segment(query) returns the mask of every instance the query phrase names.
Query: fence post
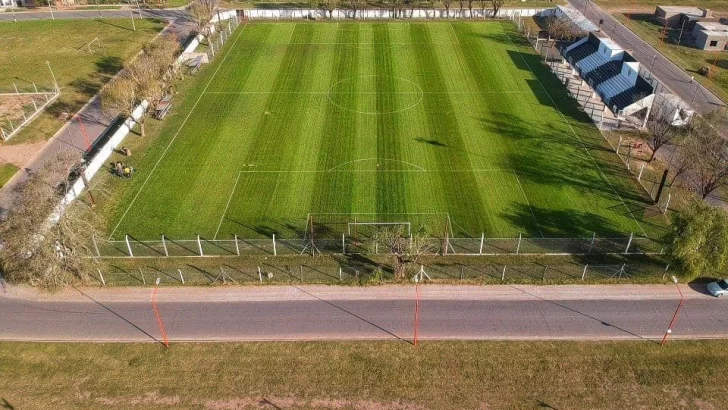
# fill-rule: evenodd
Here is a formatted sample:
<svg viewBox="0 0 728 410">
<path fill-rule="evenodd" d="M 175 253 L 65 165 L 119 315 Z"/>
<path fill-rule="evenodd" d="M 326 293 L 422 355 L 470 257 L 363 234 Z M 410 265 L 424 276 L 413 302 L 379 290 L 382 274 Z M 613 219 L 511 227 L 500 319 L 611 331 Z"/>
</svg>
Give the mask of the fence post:
<svg viewBox="0 0 728 410">
<path fill-rule="evenodd" d="M 671 193 L 669 193 L 668 196 L 667 201 L 666 201 L 664 209 L 662 210 L 663 214 L 667 212 L 671 198 Z"/>
<path fill-rule="evenodd" d="M 125 239 L 128 251 L 130 257 L 134 257 L 131 246 L 130 247 L 129 236 L 127 235 L 125 235 Z"/>
<path fill-rule="evenodd" d="M 16 94 L 17 94 L 19 93 L 16 83 L 13 83 Z"/>
<path fill-rule="evenodd" d="M 548 265 L 547 264 L 544 268 L 542 280 L 543 281 L 545 282 L 547 270 L 548 269 Z"/>
<path fill-rule="evenodd" d="M 96 251 L 97 257 L 100 257 L 100 253 L 96 240 L 95 235 L 92 235 L 92 239 L 95 251 Z"/>
<path fill-rule="evenodd" d="M 101 271 L 97 267 L 97 271 L 99 274 L 99 276 L 104 287 L 105 285 L 106 287 L 106 283 Z"/>
<path fill-rule="evenodd" d="M 240 252 L 239 247 L 237 235 L 234 235 L 234 238 L 236 250 L 236 255 L 239 256 L 240 256 Z"/>
<path fill-rule="evenodd" d="M 506 265 L 503 266 L 501 281 L 502 279 L 502 283 L 504 281 L 505 277 L 506 269 Z"/>
<path fill-rule="evenodd" d="M 177 269 L 181 280 L 182 284 L 185 284 L 185 281 L 182 273 L 180 269 Z"/>
<path fill-rule="evenodd" d="M 144 274 L 142 268 L 137 268 L 139 269 L 143 284 L 146 285 L 146 282 Z"/>
<path fill-rule="evenodd" d="M 303 267 L 302 265 L 298 265 L 300 266 L 300 280 L 302 283 L 303 279 Z"/>
<path fill-rule="evenodd" d="M 482 255 L 483 251 L 484 243 L 484 233 L 481 234 L 481 239 L 479 251 L 479 255 Z"/>
<path fill-rule="evenodd" d="M 259 282 L 262 283 L 263 281 L 262 277 L 262 273 L 260 267 L 258 266 L 257 268 L 259 276 Z"/>
<path fill-rule="evenodd" d="M 339 280 L 342 281 L 342 269 L 343 268 L 339 267 Z"/>
<path fill-rule="evenodd" d="M 346 254 L 345 249 L 345 235 L 346 234 L 342 233 L 342 254 Z"/>
<path fill-rule="evenodd" d="M 461 265 L 460 276 L 460 280 L 463 280 L 464 278 L 464 266 Z"/>
<path fill-rule="evenodd" d="M 197 237 L 198 251 L 199 249 L 200 256 L 204 256 L 203 249 L 202 249 L 200 236 L 198 233 Z"/>
<path fill-rule="evenodd" d="M 641 181 L 641 178 L 643 174 L 644 169 L 646 164 L 643 162 L 641 167 L 640 170 L 639 174 L 637 178 L 638 182 Z"/>
<path fill-rule="evenodd" d="M 628 243 L 624 252 L 624 254 L 628 254 L 629 253 L 629 249 L 633 239 L 633 233 L 630 233 L 630 235 Z"/>
<path fill-rule="evenodd" d="M 165 257 L 167 257 L 169 256 L 167 247 L 166 242 L 165 236 L 166 235 L 162 234 L 162 242 L 165 254 Z"/>
<path fill-rule="evenodd" d="M 670 264 L 667 264 L 665 269 L 663 273 L 662 280 L 665 280 L 666 274 L 669 268 Z"/>
<path fill-rule="evenodd" d="M 37 104 L 36 103 L 34 99 L 31 99 L 32 102 L 34 106 L 34 112 L 37 112 L 38 110 Z"/>
<path fill-rule="evenodd" d="M 586 278 L 585 277 L 587 270 L 588 265 L 587 263 L 584 267 L 581 279 L 582 281 Z"/>
<path fill-rule="evenodd" d="M 518 255 L 520 250 L 522 236 L 520 232 L 519 234 L 519 238 L 516 251 L 516 255 Z"/>
<path fill-rule="evenodd" d="M 588 252 L 588 254 L 590 254 L 592 250 L 596 237 L 596 233 L 594 232 L 593 231 L 593 236 L 591 242 Z"/>
<path fill-rule="evenodd" d="M 273 252 L 274 256 L 277 256 L 276 242 L 275 238 L 275 234 L 272 234 L 272 236 Z"/>
</svg>

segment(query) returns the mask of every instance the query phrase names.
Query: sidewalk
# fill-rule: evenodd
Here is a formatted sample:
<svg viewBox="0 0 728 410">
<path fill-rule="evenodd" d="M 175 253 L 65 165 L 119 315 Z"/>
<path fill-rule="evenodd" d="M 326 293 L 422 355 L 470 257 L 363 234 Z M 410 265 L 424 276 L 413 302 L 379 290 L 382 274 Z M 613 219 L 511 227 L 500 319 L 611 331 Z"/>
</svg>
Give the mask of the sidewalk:
<svg viewBox="0 0 728 410">
<path fill-rule="evenodd" d="M 519 301 L 539 299 L 552 300 L 622 300 L 626 301 L 643 300 L 679 300 L 679 294 L 673 285 L 572 285 L 550 286 L 526 285 L 433 285 L 420 285 L 421 298 L 426 300 L 477 301 Z M 288 285 L 250 286 L 186 287 L 158 287 L 157 300 L 161 302 L 271 302 L 317 300 L 317 299 L 358 301 L 375 300 L 410 300 L 415 298 L 415 284 L 407 285 L 389 285 L 366 287 L 311 285 L 292 286 Z M 57 302 L 90 302 L 89 297 L 99 302 L 149 302 L 153 291 L 153 287 L 81 288 L 68 288 L 55 294 L 44 293 L 27 286 L 7 286 L 5 294 L 0 290 L 0 297 L 23 300 Z M 694 290 L 689 285 L 681 284 L 680 288 L 686 299 L 714 299 L 713 297 Z"/>
</svg>

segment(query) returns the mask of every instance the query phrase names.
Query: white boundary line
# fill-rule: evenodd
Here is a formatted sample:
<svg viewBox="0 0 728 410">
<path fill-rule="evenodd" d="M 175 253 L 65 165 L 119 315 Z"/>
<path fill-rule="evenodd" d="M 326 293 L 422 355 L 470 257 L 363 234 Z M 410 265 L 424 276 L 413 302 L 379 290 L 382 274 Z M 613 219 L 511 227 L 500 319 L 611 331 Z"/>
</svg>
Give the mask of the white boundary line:
<svg viewBox="0 0 728 410">
<path fill-rule="evenodd" d="M 338 94 L 422 94 L 473 95 L 484 94 L 482 95 L 497 94 L 533 94 L 533 91 L 421 91 L 392 91 L 388 92 L 368 91 L 343 91 L 339 92 L 317 91 L 208 91 L 204 94 L 239 94 L 243 95 L 248 94 L 256 94 L 265 95 L 270 94 L 315 95 Z"/>
<path fill-rule="evenodd" d="M 232 44 L 228 49 L 225 55 L 208 82 L 200 95 L 180 126 L 180 127 L 171 140 L 139 189 L 126 210 L 112 231 L 109 238 L 111 239 L 118 228 L 141 193 L 162 160 L 186 124 L 191 115 L 196 108 L 205 92 L 212 82 L 232 50 L 247 26 L 247 24 L 245 24 Z"/>
<path fill-rule="evenodd" d="M 320 42 L 298 43 L 288 43 L 291 45 L 348 45 L 352 46 L 369 45 L 397 46 L 412 45 L 421 45 L 444 44 L 459 44 L 459 41 L 455 42 L 449 41 L 451 42 L 404 42 L 394 43 L 372 42 Z"/>
<path fill-rule="evenodd" d="M 642 226 L 637 220 L 632 212 L 618 193 L 588 149 L 576 132 L 571 124 L 553 99 L 551 95 L 542 83 L 538 77 L 534 74 L 533 70 L 521 53 L 518 54 L 529 69 L 534 77 L 556 108 L 557 111 L 568 126 L 580 144 L 594 164 L 602 177 L 607 183 L 628 212 L 631 217 L 641 231 L 644 237 L 648 237 L 648 236 Z M 508 33 L 503 28 L 501 23 L 499 21 L 499 25 L 502 31 L 509 40 L 512 46 L 517 47 Z"/>
<path fill-rule="evenodd" d="M 488 169 L 432 169 L 428 170 L 424 169 L 407 169 L 385 170 L 370 169 L 370 170 L 345 170 L 335 169 L 339 166 L 326 170 L 241 170 L 240 173 L 252 174 L 259 173 L 282 174 L 320 173 L 356 173 L 379 172 L 384 172 L 421 173 L 425 172 L 448 173 L 452 173 L 473 172 L 477 173 L 482 172 L 511 172 L 511 170 L 498 168 Z"/>
<path fill-rule="evenodd" d="M 291 45 L 291 41 L 297 25 L 297 23 L 294 23 L 294 26 L 292 32 L 291 30 L 291 35 L 289 37 L 287 44 L 290 45 Z"/>
<path fill-rule="evenodd" d="M 225 216 L 230 204 L 236 190 L 237 185 L 241 175 L 242 171 L 239 171 L 236 178 L 235 182 L 230 194 L 229 198 L 225 207 L 219 223 L 218 225 L 214 236 L 213 239 L 216 239 L 222 224 L 224 220 Z"/>
<path fill-rule="evenodd" d="M 531 204 L 520 181 L 520 179 L 515 171 L 516 170 L 511 169 L 511 171 L 516 179 L 518 185 L 529 208 L 531 214 L 536 223 L 542 238 L 544 238 L 544 235 L 539 223 L 538 219 L 536 217 Z"/>
<path fill-rule="evenodd" d="M 460 44 L 459 38 L 457 36 L 457 32 L 456 32 L 452 23 L 451 21 L 449 25 L 451 27 L 454 37 L 455 35 L 456 43 L 454 44 Z"/>
</svg>

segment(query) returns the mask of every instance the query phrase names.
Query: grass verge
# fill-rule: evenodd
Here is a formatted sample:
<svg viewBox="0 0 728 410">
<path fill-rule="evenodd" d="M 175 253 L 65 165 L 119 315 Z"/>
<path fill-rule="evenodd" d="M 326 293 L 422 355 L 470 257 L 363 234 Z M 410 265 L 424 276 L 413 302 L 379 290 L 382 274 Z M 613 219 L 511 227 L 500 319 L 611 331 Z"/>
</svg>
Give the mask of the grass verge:
<svg viewBox="0 0 728 410">
<path fill-rule="evenodd" d="M 404 342 L 176 344 L 167 349 L 155 344 L 94 344 L 0 343 L 0 372 L 4 379 L 0 400 L 8 408 L 196 408 L 292 408 L 455 409 L 478 408 L 503 409 L 526 408 L 720 408 L 728 375 L 722 368 L 728 357 L 728 341 L 672 342 L 664 347 L 649 342 L 424 342 L 417 349 Z"/>
<path fill-rule="evenodd" d="M 19 168 L 11 164 L 8 163 L 0 165 L 0 188 L 6 184 L 15 174 Z"/>
</svg>

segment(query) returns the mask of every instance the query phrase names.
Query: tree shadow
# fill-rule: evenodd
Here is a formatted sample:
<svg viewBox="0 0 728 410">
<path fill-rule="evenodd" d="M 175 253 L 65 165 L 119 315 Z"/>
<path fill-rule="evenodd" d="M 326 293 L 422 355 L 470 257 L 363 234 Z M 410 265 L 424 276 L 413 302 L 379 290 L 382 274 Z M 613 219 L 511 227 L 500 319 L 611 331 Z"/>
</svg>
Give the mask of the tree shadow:
<svg viewBox="0 0 728 410">
<path fill-rule="evenodd" d="M 12 410 L 13 410 L 16 408 L 8 402 L 5 398 L 2 398 L 0 402 L 0 407 L 1 405 L 3 409 Z"/>
<path fill-rule="evenodd" d="M 123 61 L 120 57 L 114 56 L 104 56 L 95 62 L 96 72 L 102 75 L 113 76 L 123 68 Z"/>
</svg>

